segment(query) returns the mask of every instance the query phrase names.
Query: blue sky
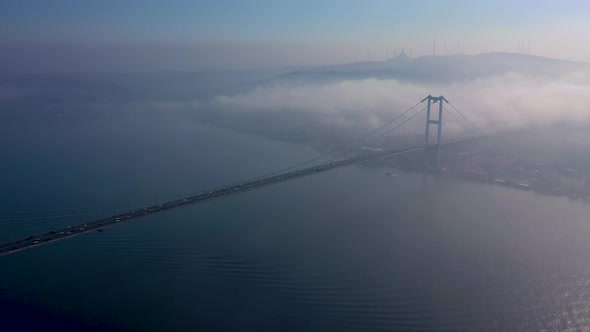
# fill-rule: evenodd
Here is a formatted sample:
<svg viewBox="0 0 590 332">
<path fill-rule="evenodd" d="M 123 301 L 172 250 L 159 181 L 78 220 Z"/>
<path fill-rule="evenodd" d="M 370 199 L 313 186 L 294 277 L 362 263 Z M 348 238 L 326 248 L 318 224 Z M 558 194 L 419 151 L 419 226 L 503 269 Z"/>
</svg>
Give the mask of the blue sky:
<svg viewBox="0 0 590 332">
<path fill-rule="evenodd" d="M 461 0 L 402 1 L 388 0 L 314 0 L 285 1 L 275 0 L 6 0 L 0 0 L 0 38 L 5 41 L 40 41 L 146 43 L 198 43 L 209 42 L 243 44 L 251 43 L 307 45 L 338 45 L 339 49 L 354 49 L 350 57 L 370 56 L 376 59 L 385 53 L 386 49 L 413 48 L 415 55 L 432 53 L 432 39 L 437 38 L 439 55 L 447 43 L 447 53 L 457 52 L 457 43 L 463 53 L 476 53 L 488 51 L 516 51 L 518 41 L 530 46 L 534 54 L 580 60 L 590 60 L 590 46 L 585 46 L 590 38 L 590 22 L 586 19 L 590 14 L 590 1 L 576 0 L 563 1 L 551 0 L 499 0 L 493 1 Z"/>
</svg>

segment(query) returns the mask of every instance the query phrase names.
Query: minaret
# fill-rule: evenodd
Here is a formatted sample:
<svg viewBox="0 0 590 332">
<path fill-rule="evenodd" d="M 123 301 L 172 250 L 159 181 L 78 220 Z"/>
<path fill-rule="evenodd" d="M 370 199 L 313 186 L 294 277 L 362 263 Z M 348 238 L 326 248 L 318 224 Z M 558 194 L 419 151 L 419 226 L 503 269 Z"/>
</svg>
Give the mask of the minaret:
<svg viewBox="0 0 590 332">
<path fill-rule="evenodd" d="M 433 56 L 436 56 L 436 38 L 434 38 L 433 43 Z"/>
</svg>

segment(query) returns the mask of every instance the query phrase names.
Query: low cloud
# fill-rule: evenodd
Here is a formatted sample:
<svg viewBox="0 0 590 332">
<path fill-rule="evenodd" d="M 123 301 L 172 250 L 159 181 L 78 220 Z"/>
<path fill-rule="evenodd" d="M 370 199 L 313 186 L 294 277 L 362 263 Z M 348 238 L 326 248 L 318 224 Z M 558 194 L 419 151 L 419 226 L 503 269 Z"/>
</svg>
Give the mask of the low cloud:
<svg viewBox="0 0 590 332">
<path fill-rule="evenodd" d="M 401 110 L 407 108 L 423 98 L 428 89 L 423 86 L 408 84 L 403 84 L 394 80 L 382 80 L 370 79 L 368 80 L 348 80 L 327 84 L 295 84 L 283 83 L 257 88 L 247 93 L 230 96 L 219 96 L 213 100 L 212 105 L 217 108 L 239 112 L 243 111 L 273 113 L 282 112 L 290 113 L 299 112 L 314 116 L 318 121 L 332 123 L 339 126 L 350 127 L 359 125 L 363 126 L 376 127 Z"/>
<path fill-rule="evenodd" d="M 349 124 L 355 121 L 371 127 L 375 127 L 393 117 L 422 99 L 428 94 L 437 95 L 443 94 L 476 125 L 492 130 L 510 129 L 533 125 L 545 125 L 561 121 L 576 122 L 590 120 L 590 108 L 587 104 L 587 98 L 590 94 L 590 77 L 588 73 L 581 72 L 563 76 L 559 78 L 536 77 L 512 73 L 469 81 L 459 82 L 448 85 L 432 85 L 407 83 L 394 80 L 367 79 L 363 80 L 346 80 L 334 83 L 313 83 L 309 84 L 295 83 L 281 83 L 257 88 L 246 93 L 228 96 L 218 96 L 212 101 L 211 106 L 238 112 L 254 111 L 259 112 L 301 112 L 314 114 L 322 121 L 332 121 L 336 124 Z"/>
</svg>

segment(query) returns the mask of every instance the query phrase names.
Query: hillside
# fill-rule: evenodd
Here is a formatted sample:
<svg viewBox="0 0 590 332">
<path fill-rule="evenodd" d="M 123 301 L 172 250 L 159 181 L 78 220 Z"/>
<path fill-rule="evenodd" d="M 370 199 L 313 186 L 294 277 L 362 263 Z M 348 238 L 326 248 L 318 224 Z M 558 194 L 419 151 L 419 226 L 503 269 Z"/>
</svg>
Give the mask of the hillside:
<svg viewBox="0 0 590 332">
<path fill-rule="evenodd" d="M 405 81 L 446 83 L 487 77 L 504 74 L 509 72 L 530 75 L 557 76 L 572 72 L 590 70 L 590 64 L 586 63 L 568 61 L 529 55 L 510 53 L 486 53 L 474 55 L 426 56 L 411 58 L 403 53 L 399 56 L 383 61 L 358 62 L 354 63 L 317 67 L 312 69 L 292 72 L 273 80 L 304 81 L 329 81 L 347 79 L 365 79 L 369 78 L 388 79 L 396 79 Z"/>
</svg>

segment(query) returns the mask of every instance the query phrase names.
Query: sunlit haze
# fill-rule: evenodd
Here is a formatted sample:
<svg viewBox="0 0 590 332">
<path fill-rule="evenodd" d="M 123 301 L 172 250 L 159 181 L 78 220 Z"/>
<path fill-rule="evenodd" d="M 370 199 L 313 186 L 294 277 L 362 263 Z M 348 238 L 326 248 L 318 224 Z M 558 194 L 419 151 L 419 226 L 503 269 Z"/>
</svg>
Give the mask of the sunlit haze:
<svg viewBox="0 0 590 332">
<path fill-rule="evenodd" d="M 325 331 L 590 331 L 590 0 L 0 0 L 0 331 L 144 331 L 148 332 Z"/>
<path fill-rule="evenodd" d="M 5 0 L 0 3 L 0 18 L 3 27 L 0 31 L 0 47 L 6 48 L 0 58 L 10 59 L 11 54 L 32 53 L 32 58 L 41 51 L 68 62 L 67 54 L 75 54 L 72 65 L 80 70 L 118 70 L 125 64 L 136 70 L 165 69 L 211 69 L 311 65 L 384 59 L 405 49 L 411 56 L 432 55 L 475 54 L 485 52 L 513 52 L 580 61 L 590 61 L 590 20 L 590 3 L 582 0 L 559 1 L 555 0 L 489 1 L 451 0 L 447 1 L 329 0 L 278 1 L 262 0 L 210 1 L 154 0 L 135 1 L 125 0 L 84 1 L 68 0 L 44 1 L 22 0 Z M 59 62 L 46 65 L 56 70 L 67 69 L 67 65 Z M 50 69 L 36 63 L 37 70 Z M 143 55 L 139 61 L 134 61 L 139 53 Z M 26 67 L 26 59 L 20 63 Z"/>
</svg>

